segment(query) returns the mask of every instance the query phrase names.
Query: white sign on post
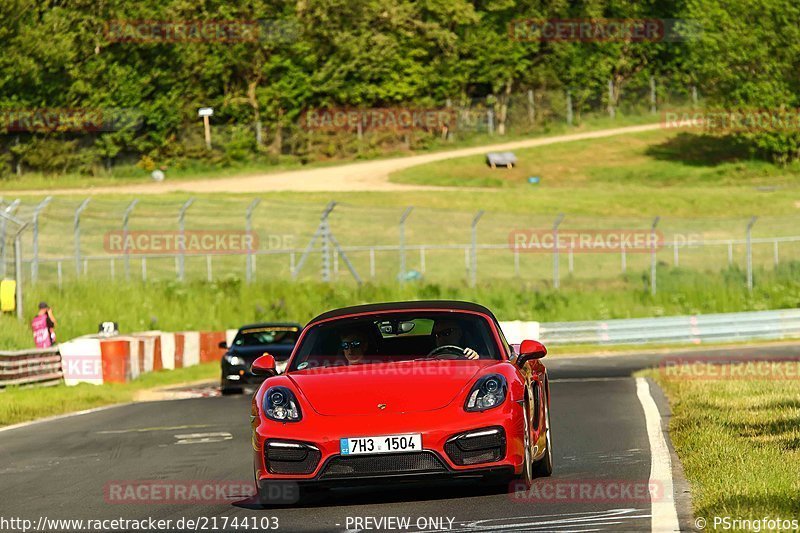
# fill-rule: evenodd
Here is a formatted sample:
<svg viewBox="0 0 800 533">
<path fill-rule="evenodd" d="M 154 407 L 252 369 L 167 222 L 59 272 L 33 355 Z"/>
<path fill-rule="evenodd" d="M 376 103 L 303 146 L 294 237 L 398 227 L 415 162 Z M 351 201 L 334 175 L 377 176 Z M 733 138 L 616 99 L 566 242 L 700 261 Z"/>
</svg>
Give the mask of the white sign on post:
<svg viewBox="0 0 800 533">
<path fill-rule="evenodd" d="M 210 107 L 198 108 L 198 115 L 203 118 L 204 127 L 205 139 L 206 146 L 209 151 L 212 147 L 211 142 L 211 137 L 210 124 L 209 117 L 213 115 L 213 108 Z"/>
</svg>

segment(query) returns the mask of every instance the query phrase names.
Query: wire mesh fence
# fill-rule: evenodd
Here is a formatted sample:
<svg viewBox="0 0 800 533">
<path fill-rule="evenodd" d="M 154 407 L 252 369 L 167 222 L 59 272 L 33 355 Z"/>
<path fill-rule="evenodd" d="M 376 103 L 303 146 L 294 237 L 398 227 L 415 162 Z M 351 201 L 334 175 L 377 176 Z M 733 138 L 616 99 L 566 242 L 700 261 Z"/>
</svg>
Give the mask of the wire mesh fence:
<svg viewBox="0 0 800 533">
<path fill-rule="evenodd" d="M 0 155 L 6 155 L 5 162 L 0 162 L 0 175 L 13 174 L 20 176 L 32 172 L 57 173 L 89 173 L 95 175 L 127 175 L 153 171 L 164 166 L 177 169 L 191 167 L 191 161 L 201 160 L 208 164 L 233 163 L 258 160 L 262 163 L 278 164 L 280 155 L 303 161 L 348 157 L 368 158 L 401 150 L 427 149 L 455 142 L 481 142 L 487 137 L 524 135 L 558 127 L 576 126 L 589 119 L 598 118 L 615 119 L 623 115 L 656 119 L 660 112 L 701 105 L 703 90 L 685 84 L 683 80 L 665 76 L 651 77 L 641 72 L 621 86 L 609 79 L 609 88 L 598 82 L 568 85 L 555 80 L 545 80 L 529 88 L 520 88 L 508 94 L 431 98 L 427 103 L 399 104 L 389 109 L 346 107 L 314 108 L 292 120 L 263 116 L 257 120 L 238 113 L 231 115 L 221 110 L 211 123 L 211 150 L 207 150 L 202 128 L 194 121 L 176 126 L 170 156 L 153 159 L 134 146 L 127 146 L 113 157 L 103 157 L 89 150 L 102 144 L 105 132 L 76 130 L 53 132 L 29 131 L 19 124 L 15 132 L 0 133 Z M 46 108 L 14 109 L 21 116 L 36 116 L 60 111 Z M 378 120 L 363 121 L 377 112 Z M 357 114 L 362 120 L 354 120 L 347 112 Z M 309 112 L 318 118 L 308 121 Z M 65 143 L 75 143 L 67 150 Z M 142 109 L 130 111 L 143 114 Z"/>
<path fill-rule="evenodd" d="M 129 280 L 213 280 L 233 276 L 247 281 L 266 280 L 394 283 L 422 281 L 455 284 L 472 284 L 515 279 L 538 281 L 555 287 L 574 281 L 612 279 L 629 272 L 653 273 L 656 264 L 716 273 L 733 266 L 746 270 L 752 285 L 752 270 L 774 268 L 784 262 L 800 260 L 800 231 L 797 217 L 762 217 L 757 219 L 603 218 L 565 214 L 557 217 L 535 213 L 473 212 L 422 207 L 390 207 L 309 203 L 222 196 L 197 198 L 151 197 L 136 199 L 92 198 L 59 198 L 1 202 L 0 211 L 14 218 L 0 217 L 0 277 L 30 283 L 68 283 L 80 277 L 119 283 Z M 22 223 L 27 225 L 19 235 L 20 259 L 17 273 L 14 238 Z"/>
</svg>

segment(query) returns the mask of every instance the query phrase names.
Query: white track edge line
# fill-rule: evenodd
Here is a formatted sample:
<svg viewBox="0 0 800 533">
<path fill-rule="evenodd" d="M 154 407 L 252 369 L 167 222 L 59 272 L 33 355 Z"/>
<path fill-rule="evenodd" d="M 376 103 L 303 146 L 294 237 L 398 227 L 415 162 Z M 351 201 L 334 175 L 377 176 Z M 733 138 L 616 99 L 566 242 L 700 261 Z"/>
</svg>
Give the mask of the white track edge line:
<svg viewBox="0 0 800 533">
<path fill-rule="evenodd" d="M 652 533 L 675 532 L 680 531 L 674 495 L 670 452 L 665 439 L 661 424 L 661 415 L 651 393 L 649 383 L 645 378 L 637 377 L 636 381 L 638 398 L 644 410 L 647 431 L 651 454 L 651 469 L 649 483 L 651 498 L 651 529 Z"/>
</svg>

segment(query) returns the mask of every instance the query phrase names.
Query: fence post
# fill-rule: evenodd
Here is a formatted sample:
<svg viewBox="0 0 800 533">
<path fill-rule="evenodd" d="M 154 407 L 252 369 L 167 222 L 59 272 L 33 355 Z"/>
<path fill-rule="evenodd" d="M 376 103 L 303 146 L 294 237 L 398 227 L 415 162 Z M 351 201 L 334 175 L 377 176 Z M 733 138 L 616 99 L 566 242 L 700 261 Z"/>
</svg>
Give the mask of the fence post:
<svg viewBox="0 0 800 533">
<path fill-rule="evenodd" d="M 24 320 L 23 299 L 23 282 L 22 259 L 22 240 L 21 236 L 28 224 L 5 212 L 0 211 L 0 218 L 5 222 L 10 221 L 18 226 L 17 231 L 13 235 L 14 245 L 15 273 L 16 287 L 16 298 L 17 316 L 20 321 Z"/>
<path fill-rule="evenodd" d="M 572 106 L 571 91 L 567 88 L 566 95 L 566 120 L 568 125 L 572 126 L 573 122 L 573 111 Z"/>
<path fill-rule="evenodd" d="M 38 244 L 39 228 L 39 214 L 52 200 L 52 196 L 47 196 L 42 202 L 38 204 L 34 211 L 32 221 L 33 241 L 32 245 L 33 249 L 33 255 L 31 273 L 31 281 L 35 284 L 38 279 L 39 261 L 38 254 L 39 248 Z"/>
<path fill-rule="evenodd" d="M 728 262 L 729 266 L 733 266 L 733 242 L 729 240 L 728 245 Z"/>
<path fill-rule="evenodd" d="M 248 239 L 248 245 L 246 261 L 246 283 L 248 284 L 252 283 L 253 266 L 252 263 L 252 216 L 253 212 L 260 202 L 260 198 L 255 198 L 248 207 L 246 213 L 246 235 Z"/>
<path fill-rule="evenodd" d="M 178 277 L 179 281 L 184 281 L 185 277 L 185 214 L 188 209 L 193 203 L 195 199 L 191 198 L 184 203 L 179 212 L 178 218 L 179 228 L 179 233 L 180 237 L 179 242 L 180 253 L 178 259 Z"/>
<path fill-rule="evenodd" d="M 125 264 L 125 272 L 126 280 L 130 279 L 130 258 L 128 246 L 128 225 L 130 216 L 133 210 L 138 203 L 139 199 L 134 199 L 127 207 L 123 215 L 123 221 L 122 225 L 123 231 L 123 249 Z"/>
<path fill-rule="evenodd" d="M 86 198 L 79 206 L 74 213 L 74 235 L 75 257 L 76 276 L 80 279 L 81 271 L 81 258 L 80 235 L 80 217 L 82 213 L 88 205 L 90 198 Z"/>
<path fill-rule="evenodd" d="M 613 119 L 615 118 L 614 95 L 614 90 L 613 79 L 610 78 L 608 81 L 608 110 L 610 118 Z"/>
<path fill-rule="evenodd" d="M 470 272 L 470 287 L 475 287 L 477 280 L 477 224 L 485 212 L 481 210 L 477 212 L 472 221 L 471 228 L 471 241 L 472 257 L 471 255 L 472 262 Z"/>
<path fill-rule="evenodd" d="M 331 267 L 330 244 L 330 230 L 329 215 L 338 203 L 331 201 L 326 207 L 321 216 L 320 224 L 322 243 L 322 269 L 321 274 L 323 282 L 329 282 L 331 279 Z"/>
<path fill-rule="evenodd" d="M 752 252 L 752 228 L 758 218 L 757 216 L 752 216 L 748 224 L 746 232 L 747 276 L 747 287 L 749 292 L 752 292 L 753 286 L 753 275 Z"/>
<path fill-rule="evenodd" d="M 24 321 L 23 298 L 23 283 L 22 260 L 22 242 L 21 235 L 28 224 L 23 224 L 16 233 L 14 238 L 15 258 L 16 295 L 17 317 L 19 321 Z"/>
<path fill-rule="evenodd" d="M 4 278 L 7 274 L 6 259 L 6 248 L 7 226 L 7 221 L 5 217 L 0 217 L 0 263 L 0 278 Z M 12 217 L 14 212 L 20 203 L 19 199 L 15 200 L 4 209 L 4 213 Z"/>
<path fill-rule="evenodd" d="M 697 89 L 696 85 L 692 85 L 691 88 L 692 103 L 692 107 L 693 109 L 697 107 L 698 101 L 698 96 Z"/>
<path fill-rule="evenodd" d="M 626 263 L 626 259 L 625 242 L 623 241 L 621 245 L 621 271 L 623 274 L 626 273 L 627 266 Z"/>
<path fill-rule="evenodd" d="M 673 240 L 673 256 L 674 266 L 677 267 L 679 266 L 679 253 L 678 240 L 677 235 L 674 235 Z"/>
<path fill-rule="evenodd" d="M 774 251 L 773 249 L 774 255 L 774 263 L 775 267 L 779 266 L 779 246 L 777 238 L 774 242 Z"/>
<path fill-rule="evenodd" d="M 651 75 L 649 80 L 650 82 L 650 110 L 651 114 L 656 114 L 657 110 L 656 85 L 654 76 Z"/>
<path fill-rule="evenodd" d="M 651 264 L 650 289 L 651 295 L 655 296 L 657 292 L 657 282 L 656 278 L 657 274 L 657 262 L 656 253 L 657 249 L 656 232 L 656 228 L 660 220 L 660 216 L 656 216 L 653 221 L 651 228 L 651 242 L 652 246 L 651 251 Z"/>
<path fill-rule="evenodd" d="M 532 89 L 527 90 L 528 110 L 528 117 L 530 125 L 535 125 L 535 106 L 534 93 Z"/>
<path fill-rule="evenodd" d="M 401 283 L 405 283 L 406 273 L 405 241 L 405 222 L 413 209 L 413 206 L 409 206 L 404 211 L 401 216 L 399 223 L 399 247 L 400 271 L 399 275 Z"/>
<path fill-rule="evenodd" d="M 564 213 L 560 213 L 556 218 L 553 224 L 553 283 L 555 289 L 559 289 L 560 285 L 559 262 L 559 255 L 558 232 L 559 225 L 560 225 L 565 217 Z"/>
</svg>

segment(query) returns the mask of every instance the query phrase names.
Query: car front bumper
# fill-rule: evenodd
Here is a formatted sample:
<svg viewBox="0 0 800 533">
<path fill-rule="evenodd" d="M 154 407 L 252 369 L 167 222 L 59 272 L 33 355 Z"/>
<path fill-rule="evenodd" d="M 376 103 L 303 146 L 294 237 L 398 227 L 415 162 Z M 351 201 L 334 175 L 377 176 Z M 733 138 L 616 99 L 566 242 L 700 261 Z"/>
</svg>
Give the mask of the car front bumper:
<svg viewBox="0 0 800 533">
<path fill-rule="evenodd" d="M 465 413 L 460 405 L 428 412 L 383 414 L 379 416 L 322 416 L 315 413 L 305 413 L 301 422 L 283 423 L 263 419 L 254 430 L 253 443 L 255 477 L 260 486 L 277 481 L 292 481 L 299 485 L 315 484 L 329 486 L 355 483 L 361 485 L 432 479 L 460 479 L 498 476 L 505 477 L 521 473 L 524 460 L 523 409 L 520 404 L 509 400 L 502 406 L 482 413 Z M 422 450 L 413 452 L 347 455 L 340 454 L 340 439 L 344 438 L 407 434 L 418 433 L 422 435 Z M 295 459 L 301 458 L 295 466 L 289 461 L 275 461 L 269 458 L 287 458 L 293 454 Z M 280 447 L 278 451 L 286 454 L 275 456 L 276 444 Z M 498 452 L 495 445 L 501 441 L 503 449 Z"/>
</svg>

